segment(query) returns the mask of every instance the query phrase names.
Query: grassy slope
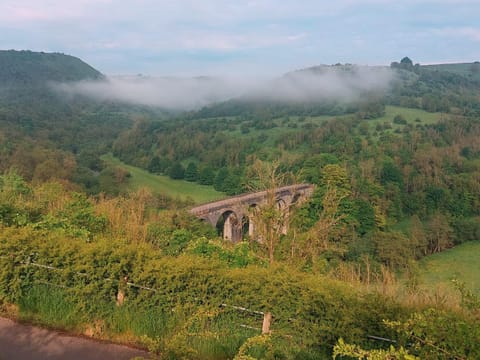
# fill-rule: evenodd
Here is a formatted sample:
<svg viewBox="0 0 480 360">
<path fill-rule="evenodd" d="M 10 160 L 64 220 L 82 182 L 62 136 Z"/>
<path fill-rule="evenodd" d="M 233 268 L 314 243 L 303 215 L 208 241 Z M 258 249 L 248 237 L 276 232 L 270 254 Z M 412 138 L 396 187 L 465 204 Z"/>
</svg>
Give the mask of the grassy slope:
<svg viewBox="0 0 480 360">
<path fill-rule="evenodd" d="M 110 154 L 102 156 L 102 159 L 108 163 L 125 169 L 130 172 L 131 176 L 129 183 L 130 189 L 134 190 L 142 187 L 146 187 L 157 193 L 165 194 L 172 197 L 176 198 L 178 197 L 184 200 L 188 198 L 192 199 L 197 203 L 202 203 L 223 198 L 226 196 L 222 193 L 215 190 L 210 186 L 201 185 L 181 180 L 174 180 L 166 176 L 155 175 L 134 166 L 128 165 L 122 162 Z"/>
<path fill-rule="evenodd" d="M 406 119 L 408 123 L 414 123 L 417 118 L 420 119 L 423 124 L 429 124 L 434 123 L 440 119 L 442 115 L 447 116 L 441 113 L 432 113 L 419 109 L 408 108 L 395 106 L 386 106 L 385 111 L 385 116 L 375 119 L 375 121 L 393 121 L 393 118 L 397 115 L 402 115 Z"/>
<path fill-rule="evenodd" d="M 465 243 L 443 252 L 424 258 L 420 263 L 422 285 L 428 288 L 434 288 L 438 287 L 447 288 L 453 288 L 451 280 L 456 279 L 465 283 L 467 287 L 480 296 L 480 241 Z"/>
<path fill-rule="evenodd" d="M 407 121 L 407 123 L 412 125 L 421 124 L 425 125 L 435 123 L 445 117 L 449 114 L 437 113 L 430 113 L 423 110 L 396 106 L 385 106 L 385 115 L 379 118 L 366 120 L 370 126 L 370 130 L 374 130 L 377 124 L 389 123 L 392 128 L 381 131 L 384 133 L 391 133 L 398 129 L 402 129 L 405 125 L 394 124 L 393 120 L 396 115 L 402 115 Z M 286 133 L 294 133 L 299 131 L 304 124 L 311 123 L 315 126 L 320 126 L 323 121 L 335 118 L 339 119 L 353 116 L 351 114 L 336 116 L 327 116 L 305 117 L 304 122 L 299 122 L 298 116 L 289 116 L 291 123 L 297 123 L 298 128 L 292 128 L 282 123 L 282 118 L 275 120 L 277 127 L 271 129 L 261 130 L 250 128 L 250 132 L 246 134 L 242 134 L 239 129 L 227 132 L 231 135 L 241 138 L 252 138 L 264 134 L 268 136 L 267 140 L 262 144 L 266 147 L 273 147 L 277 138 Z M 416 122 L 417 118 L 421 122 Z"/>
</svg>

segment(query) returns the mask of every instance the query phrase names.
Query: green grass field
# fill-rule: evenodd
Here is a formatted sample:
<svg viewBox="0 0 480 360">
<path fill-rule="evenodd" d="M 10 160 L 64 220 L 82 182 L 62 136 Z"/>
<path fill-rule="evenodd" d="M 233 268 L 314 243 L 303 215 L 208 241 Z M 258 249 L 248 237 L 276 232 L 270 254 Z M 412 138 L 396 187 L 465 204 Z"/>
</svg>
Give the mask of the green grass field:
<svg viewBox="0 0 480 360">
<path fill-rule="evenodd" d="M 404 117 L 408 124 L 432 124 L 438 122 L 441 118 L 448 115 L 441 113 L 432 113 L 419 109 L 408 108 L 395 106 L 385 106 L 385 115 L 381 117 L 374 119 L 368 120 L 371 125 L 374 126 L 379 123 L 382 124 L 386 122 L 390 123 L 392 127 L 392 130 L 403 127 L 405 125 L 394 124 L 393 120 L 396 115 L 400 115 Z M 421 120 L 417 123 L 416 119 Z"/>
<path fill-rule="evenodd" d="M 392 128 L 382 132 L 392 132 L 397 129 L 401 129 L 404 125 L 392 123 L 395 115 L 400 115 L 404 117 L 408 124 L 414 125 L 419 124 L 425 125 L 432 124 L 437 122 L 448 115 L 443 113 L 432 113 L 418 109 L 387 105 L 385 108 L 385 115 L 378 118 L 366 120 L 369 124 L 372 131 L 377 124 L 389 123 Z M 341 119 L 351 117 L 352 114 L 333 116 L 328 115 L 311 117 L 306 116 L 304 122 L 300 122 L 298 116 L 290 116 L 290 122 L 297 123 L 298 128 L 291 128 L 282 123 L 282 118 L 275 119 L 274 121 L 278 126 L 274 128 L 265 130 L 258 130 L 251 128 L 249 133 L 242 135 L 239 128 L 229 133 L 241 137 L 248 137 L 257 136 L 261 134 L 268 135 L 266 146 L 273 145 L 275 139 L 286 133 L 295 132 L 302 128 L 302 125 L 310 123 L 314 126 L 318 126 L 325 121 L 335 118 Z"/>
<path fill-rule="evenodd" d="M 110 154 L 102 155 L 101 159 L 107 163 L 115 166 L 123 168 L 128 171 L 131 175 L 128 185 L 130 190 L 135 190 L 144 187 L 150 188 L 153 193 L 164 194 L 174 198 L 179 198 L 183 200 L 190 198 L 196 203 L 203 203 L 224 198 L 227 196 L 225 194 L 217 191 L 210 186 L 201 185 L 194 183 L 181 180 L 174 180 L 166 176 L 152 174 L 145 170 L 124 163 Z"/>
<path fill-rule="evenodd" d="M 467 288 L 480 295 L 480 241 L 475 242 L 468 242 L 445 251 L 425 258 L 420 261 L 421 280 L 422 287 L 429 289 L 434 289 L 438 287 L 454 289 L 452 282 L 453 279 L 464 282 Z"/>
</svg>

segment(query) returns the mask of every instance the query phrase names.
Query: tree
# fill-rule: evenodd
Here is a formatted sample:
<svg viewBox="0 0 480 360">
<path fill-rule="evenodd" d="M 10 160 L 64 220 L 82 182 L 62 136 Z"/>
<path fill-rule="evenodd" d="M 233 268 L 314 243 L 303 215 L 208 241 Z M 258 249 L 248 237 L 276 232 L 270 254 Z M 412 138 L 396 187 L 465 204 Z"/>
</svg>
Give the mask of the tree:
<svg viewBox="0 0 480 360">
<path fill-rule="evenodd" d="M 408 67 L 413 66 L 413 64 L 412 60 L 408 57 L 407 56 L 403 58 L 402 58 L 400 62 L 401 65 Z"/>
<path fill-rule="evenodd" d="M 183 167 L 180 162 L 175 162 L 172 166 L 169 171 L 169 176 L 173 179 L 183 179 L 185 175 L 185 171 Z"/>
<path fill-rule="evenodd" d="M 401 170 L 391 161 L 385 161 L 382 168 L 380 182 L 384 185 L 390 182 L 396 184 L 400 186 L 403 184 L 403 176 Z"/>
<path fill-rule="evenodd" d="M 205 185 L 213 185 L 215 177 L 215 175 L 214 171 L 212 167 L 207 165 L 200 168 L 199 173 L 198 180 L 200 184 Z"/>
<path fill-rule="evenodd" d="M 256 235 L 267 252 L 270 265 L 275 261 L 274 253 L 280 241 L 281 236 L 288 224 L 289 218 L 288 214 L 289 208 L 281 208 L 277 202 L 276 193 L 276 189 L 284 185 L 292 178 L 292 174 L 279 172 L 279 162 L 268 163 L 257 159 L 247 171 L 247 187 L 252 191 L 267 191 L 264 202 L 253 208 L 249 216 L 255 225 L 255 229 Z"/>
<path fill-rule="evenodd" d="M 190 162 L 187 167 L 185 171 L 185 180 L 192 182 L 193 182 L 197 181 L 198 177 L 198 171 L 197 166 L 194 162 Z"/>
<path fill-rule="evenodd" d="M 440 252 L 452 246 L 453 244 L 453 231 L 449 224 L 449 222 L 445 215 L 437 212 L 430 219 L 427 224 L 428 230 L 427 234 L 429 253 L 435 253 Z"/>
<path fill-rule="evenodd" d="M 409 262 L 409 260 L 413 258 L 412 250 L 410 247 L 410 240 L 406 236 L 399 232 L 387 232 L 377 231 L 370 235 L 371 240 L 375 245 L 375 250 L 377 258 L 386 265 L 395 269 L 402 268 L 406 268 Z"/>
<path fill-rule="evenodd" d="M 375 210 L 373 206 L 367 201 L 363 199 L 358 199 L 355 201 L 356 213 L 355 217 L 358 222 L 357 230 L 359 234 L 364 235 L 369 231 L 375 228 L 376 223 L 375 222 Z"/>
<path fill-rule="evenodd" d="M 424 227 L 420 219 L 417 215 L 413 215 L 411 219 L 410 234 L 410 238 L 411 244 L 413 248 L 414 254 L 416 258 L 427 255 L 428 243 Z"/>
<path fill-rule="evenodd" d="M 161 164 L 160 159 L 158 156 L 154 156 L 151 160 L 148 166 L 148 171 L 152 173 L 157 174 L 162 172 L 162 168 Z"/>
<path fill-rule="evenodd" d="M 337 188 L 333 186 L 328 186 L 324 194 L 322 201 L 322 208 L 317 221 L 307 234 L 307 251 L 312 260 L 315 260 L 321 252 L 327 250 L 329 247 L 329 237 L 333 229 L 340 224 L 341 220 L 345 218 L 345 214 L 341 214 L 339 210 L 340 202 L 348 195 L 344 194 L 340 195 L 337 192 Z"/>
<path fill-rule="evenodd" d="M 225 178 L 223 186 L 224 190 L 223 191 L 228 195 L 235 195 L 240 193 L 244 190 L 243 187 L 242 178 L 241 173 L 240 173 L 238 168 L 236 169 L 230 169 L 228 172 L 228 176 Z"/>
<path fill-rule="evenodd" d="M 214 180 L 214 186 L 215 190 L 223 192 L 226 190 L 225 185 L 225 181 L 229 175 L 229 173 L 228 168 L 224 167 L 218 171 L 218 172 Z"/>
</svg>

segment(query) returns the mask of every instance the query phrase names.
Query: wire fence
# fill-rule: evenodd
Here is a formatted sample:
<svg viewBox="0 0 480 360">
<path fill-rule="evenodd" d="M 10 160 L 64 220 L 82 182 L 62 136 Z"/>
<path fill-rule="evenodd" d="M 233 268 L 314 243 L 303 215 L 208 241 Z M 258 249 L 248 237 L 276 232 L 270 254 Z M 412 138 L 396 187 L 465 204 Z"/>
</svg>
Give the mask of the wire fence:
<svg viewBox="0 0 480 360">
<path fill-rule="evenodd" d="M 255 316 L 262 316 L 264 320 L 264 328 L 259 328 L 244 324 L 239 324 L 239 326 L 246 329 L 265 332 L 265 320 L 267 316 L 271 319 L 276 318 L 273 314 L 251 309 L 245 307 L 223 303 L 221 303 L 219 307 L 224 308 L 228 308 Z M 45 269 L 51 271 L 61 272 L 68 271 L 68 269 L 53 266 L 39 263 L 32 261 L 30 256 L 26 260 L 22 260 L 15 266 L 30 266 Z M 129 287 L 137 288 L 139 289 L 156 293 L 161 293 L 160 289 L 157 289 L 129 281 L 126 275 L 122 280 L 114 279 L 107 277 L 102 278 L 105 282 L 122 281 Z M 371 340 L 385 342 L 395 344 L 395 340 L 373 335 L 367 335 L 366 337 Z M 64 289 L 69 289 L 69 287 L 64 285 L 56 284 L 46 281 L 36 280 L 35 283 L 56 287 Z M 0 255 L 0 259 L 5 259 L 12 260 L 14 256 Z M 74 274 L 84 277 L 88 277 L 88 273 L 78 272 L 74 272 Z M 286 319 L 290 322 L 296 321 L 297 319 L 290 318 Z M 268 333 L 269 332 L 270 322 L 267 328 Z"/>
</svg>

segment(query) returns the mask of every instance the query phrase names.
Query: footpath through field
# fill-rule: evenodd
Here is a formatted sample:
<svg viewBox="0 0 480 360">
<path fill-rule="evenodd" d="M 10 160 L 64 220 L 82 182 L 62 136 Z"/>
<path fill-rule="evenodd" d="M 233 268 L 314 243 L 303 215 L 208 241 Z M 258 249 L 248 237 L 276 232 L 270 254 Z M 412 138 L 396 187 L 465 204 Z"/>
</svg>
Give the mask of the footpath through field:
<svg viewBox="0 0 480 360">
<path fill-rule="evenodd" d="M 149 358 L 148 353 L 135 349 L 124 346 L 100 342 L 90 339 L 69 336 L 64 334 L 28 325 L 19 324 L 4 318 L 0 318 L 0 360 L 7 360 L 11 359 L 22 360 L 50 360 L 65 359 L 74 360 L 78 359 L 87 360 L 131 359 L 137 356 L 142 357 Z"/>
</svg>

